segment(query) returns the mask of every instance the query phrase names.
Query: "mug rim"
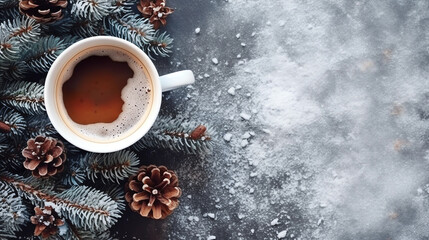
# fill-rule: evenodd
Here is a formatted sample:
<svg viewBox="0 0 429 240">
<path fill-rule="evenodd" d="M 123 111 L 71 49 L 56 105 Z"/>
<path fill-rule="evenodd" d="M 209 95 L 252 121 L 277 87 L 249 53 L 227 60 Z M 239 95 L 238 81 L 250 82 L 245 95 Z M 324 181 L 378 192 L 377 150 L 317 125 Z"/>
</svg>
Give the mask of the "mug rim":
<svg viewBox="0 0 429 240">
<path fill-rule="evenodd" d="M 96 36 L 81 40 L 71 45 L 59 55 L 52 65 L 46 77 L 45 84 L 44 94 L 46 111 L 51 122 L 59 134 L 69 142 L 77 147 L 90 152 L 102 153 L 115 152 L 127 148 L 139 140 L 147 133 L 154 123 L 158 115 L 161 105 L 162 91 L 158 71 L 149 57 L 142 50 L 132 43 L 117 37 L 107 36 Z M 72 58 L 78 53 L 92 47 L 102 46 L 106 45 L 123 49 L 131 53 L 142 62 L 147 70 L 152 84 L 153 96 L 151 107 L 144 122 L 133 132 L 124 138 L 113 142 L 99 142 L 89 141 L 81 137 L 68 127 L 60 115 L 58 108 L 56 89 L 57 82 L 63 69 L 68 62 Z"/>
</svg>

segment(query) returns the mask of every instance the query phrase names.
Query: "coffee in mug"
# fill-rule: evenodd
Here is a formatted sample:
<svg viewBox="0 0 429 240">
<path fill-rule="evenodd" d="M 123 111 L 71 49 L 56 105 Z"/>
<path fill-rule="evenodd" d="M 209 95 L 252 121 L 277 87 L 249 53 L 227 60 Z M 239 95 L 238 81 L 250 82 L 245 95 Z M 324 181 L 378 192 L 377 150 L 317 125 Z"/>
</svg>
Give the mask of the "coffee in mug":
<svg viewBox="0 0 429 240">
<path fill-rule="evenodd" d="M 48 115 L 56 130 L 67 140 L 76 146 L 88 151 L 102 153 L 118 151 L 132 145 L 147 133 L 155 121 L 161 106 L 162 92 L 171 90 L 194 83 L 194 76 L 191 71 L 186 70 L 160 76 L 150 58 L 140 49 L 135 45 L 122 39 L 106 36 L 98 36 L 82 40 L 74 44 L 61 53 L 49 70 L 45 83 L 45 104 Z"/>
</svg>

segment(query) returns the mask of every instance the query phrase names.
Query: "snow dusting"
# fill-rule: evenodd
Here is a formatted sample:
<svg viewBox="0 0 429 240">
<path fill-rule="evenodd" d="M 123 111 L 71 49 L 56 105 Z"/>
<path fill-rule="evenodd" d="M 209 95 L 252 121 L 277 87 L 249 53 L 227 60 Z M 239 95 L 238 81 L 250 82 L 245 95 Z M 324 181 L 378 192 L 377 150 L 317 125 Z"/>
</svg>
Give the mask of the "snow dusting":
<svg viewBox="0 0 429 240">
<path fill-rule="evenodd" d="M 175 114 L 205 122 L 216 128 L 218 137 L 213 153 L 199 158 L 178 157 L 172 165 L 178 172 L 184 193 L 192 193 L 192 198 L 182 198 L 180 207 L 168 220 L 169 238 L 174 239 L 350 239 L 429 239 L 429 82 L 427 78 L 429 71 L 429 1 L 302 1 L 298 0 L 265 2 L 244 0 L 230 0 L 222 3 L 209 2 L 217 7 L 215 12 L 208 14 L 203 36 L 193 36 L 194 46 L 190 48 L 191 59 L 203 59 L 190 63 L 178 58 L 199 77 L 194 87 L 167 94 L 163 102 L 176 108 Z M 229 65 L 217 64 L 218 59 L 229 62 Z M 193 97 L 183 101 L 186 94 Z M 253 13 L 258 9 L 258 17 Z"/>
</svg>

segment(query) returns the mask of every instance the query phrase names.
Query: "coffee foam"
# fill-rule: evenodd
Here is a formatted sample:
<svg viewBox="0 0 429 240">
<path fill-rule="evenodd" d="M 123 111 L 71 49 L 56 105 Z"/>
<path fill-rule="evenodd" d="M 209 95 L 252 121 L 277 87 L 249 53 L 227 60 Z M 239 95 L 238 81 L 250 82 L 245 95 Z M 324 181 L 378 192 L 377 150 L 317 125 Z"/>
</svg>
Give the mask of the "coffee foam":
<svg viewBox="0 0 429 240">
<path fill-rule="evenodd" d="M 65 70 L 60 79 L 61 86 L 58 92 L 60 101 L 59 104 L 65 118 L 72 130 L 79 133 L 86 138 L 96 142 L 109 142 L 117 140 L 128 135 L 128 132 L 146 115 L 150 107 L 153 94 L 151 92 L 151 84 L 143 66 L 135 57 L 118 48 L 108 47 L 91 49 L 80 53 L 65 66 Z M 124 102 L 122 107 L 122 111 L 116 120 L 110 123 L 97 123 L 84 125 L 74 122 L 68 115 L 63 102 L 62 89 L 62 85 L 71 78 L 75 67 L 79 62 L 90 56 L 108 56 L 114 61 L 123 62 L 127 62 L 129 66 L 134 72 L 134 76 L 128 79 L 127 84 L 121 91 L 121 97 Z"/>
</svg>

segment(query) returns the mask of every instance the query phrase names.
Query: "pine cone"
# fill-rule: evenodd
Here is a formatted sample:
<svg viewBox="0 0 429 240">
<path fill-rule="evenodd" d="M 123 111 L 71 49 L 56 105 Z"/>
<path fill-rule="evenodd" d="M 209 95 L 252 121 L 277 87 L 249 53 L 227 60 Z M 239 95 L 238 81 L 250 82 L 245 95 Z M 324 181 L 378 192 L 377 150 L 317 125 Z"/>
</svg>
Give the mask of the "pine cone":
<svg viewBox="0 0 429 240">
<path fill-rule="evenodd" d="M 31 216 L 30 221 L 31 219 L 31 223 L 36 225 L 34 233 L 34 236 L 39 236 L 40 234 L 43 238 L 47 238 L 56 234 L 58 230 L 58 227 L 63 225 L 64 224 L 63 220 L 60 219 L 58 215 L 55 211 L 51 206 L 45 206 L 47 207 L 40 209 L 42 208 L 36 207 L 34 208 L 35 214 L 35 216 Z"/>
<path fill-rule="evenodd" d="M 64 163 L 66 159 L 64 148 L 64 144 L 60 141 L 53 138 L 41 136 L 37 136 L 36 138 L 28 140 L 27 143 L 28 146 L 24 149 L 23 148 L 22 155 L 27 158 L 24 162 L 24 167 L 32 171 L 33 176 L 37 177 L 41 177 L 52 176 L 59 172 L 63 171 L 64 167 Z"/>
<path fill-rule="evenodd" d="M 39 22 L 52 22 L 61 19 L 63 16 L 64 10 L 68 4 L 67 0 L 20 0 L 19 7 L 20 12 L 28 16 L 29 17 L 34 19 Z"/>
<path fill-rule="evenodd" d="M 154 29 L 158 29 L 161 25 L 166 25 L 166 20 L 167 16 L 173 13 L 174 9 L 167 7 L 166 8 L 166 4 L 165 0 L 140 0 L 140 2 L 137 6 L 138 10 L 141 12 L 144 17 L 149 18 L 150 22 L 154 25 Z"/>
<path fill-rule="evenodd" d="M 179 203 L 178 199 L 181 194 L 181 190 L 178 186 L 178 178 L 174 171 L 169 170 L 164 166 L 159 166 L 151 165 L 149 166 L 144 166 L 140 167 L 138 174 L 134 176 L 130 177 L 129 181 L 126 183 L 125 190 L 126 191 L 125 198 L 129 204 L 131 209 L 136 212 L 139 212 L 141 216 L 157 219 L 163 219 L 172 213 L 174 209 L 178 207 Z"/>
</svg>

